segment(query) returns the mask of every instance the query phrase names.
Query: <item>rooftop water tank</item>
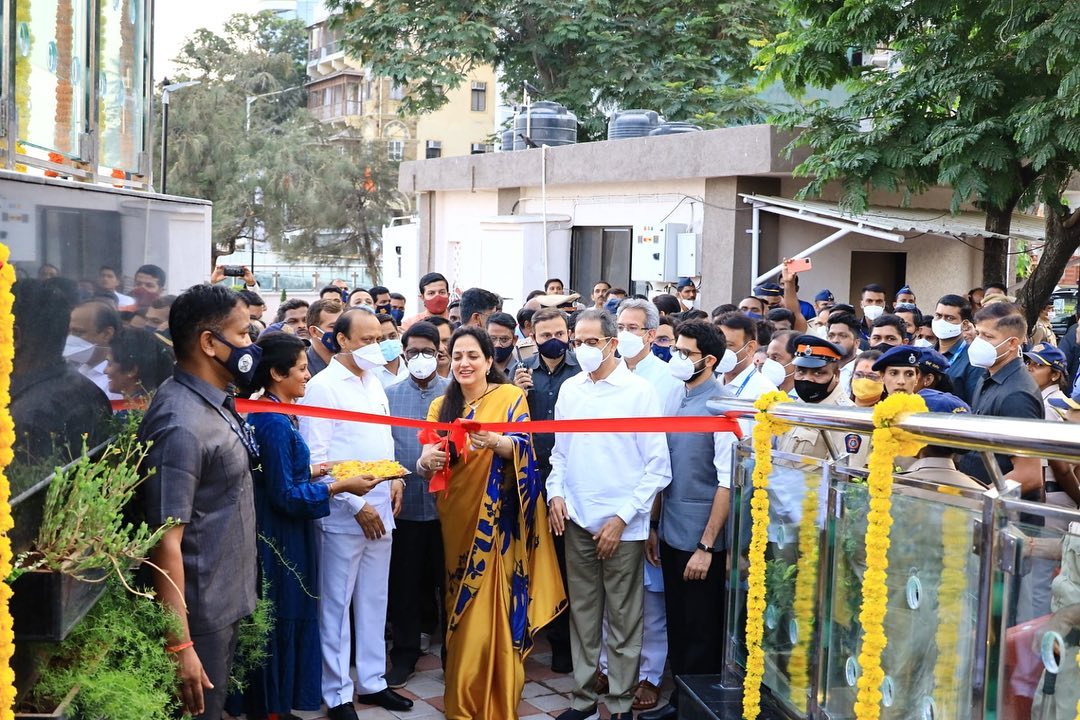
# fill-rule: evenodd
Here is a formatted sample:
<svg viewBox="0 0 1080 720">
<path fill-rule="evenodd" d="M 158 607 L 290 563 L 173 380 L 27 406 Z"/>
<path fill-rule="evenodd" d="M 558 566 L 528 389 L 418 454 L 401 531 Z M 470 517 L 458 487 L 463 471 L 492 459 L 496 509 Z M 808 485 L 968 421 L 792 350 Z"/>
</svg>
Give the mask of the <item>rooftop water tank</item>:
<svg viewBox="0 0 1080 720">
<path fill-rule="evenodd" d="M 677 121 L 663 123 L 649 133 L 650 136 L 655 136 L 699 132 L 702 128 L 687 122 Z"/>
<path fill-rule="evenodd" d="M 520 113 L 515 120 L 513 150 L 525 150 L 527 146 L 522 136 L 528 135 L 535 146 L 539 147 L 543 145 L 556 146 L 575 144 L 577 140 L 577 119 L 575 115 L 559 103 L 548 101 L 539 101 L 532 104 L 528 111 L 528 119 L 525 112 Z"/>
<path fill-rule="evenodd" d="M 660 116 L 655 111 L 643 109 L 631 109 L 615 113 L 609 120 L 607 139 L 612 140 L 646 136 L 660 124 Z"/>
<path fill-rule="evenodd" d="M 501 140 L 500 151 L 505 152 L 514 150 L 514 131 L 511 127 L 501 133 Z"/>
</svg>

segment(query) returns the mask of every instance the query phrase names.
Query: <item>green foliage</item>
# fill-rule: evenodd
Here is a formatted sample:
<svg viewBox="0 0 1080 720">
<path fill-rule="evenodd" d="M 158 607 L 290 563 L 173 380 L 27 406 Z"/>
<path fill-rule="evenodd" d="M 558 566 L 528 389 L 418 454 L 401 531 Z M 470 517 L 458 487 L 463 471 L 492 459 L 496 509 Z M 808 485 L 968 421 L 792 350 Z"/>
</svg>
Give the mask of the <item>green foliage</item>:
<svg viewBox="0 0 1080 720">
<path fill-rule="evenodd" d="M 32 549 L 16 558 L 12 579 L 24 572 L 41 568 L 56 571 L 89 581 L 100 581 L 102 571 L 113 572 L 121 581 L 128 568 L 144 560 L 147 554 L 171 525 L 155 529 L 141 522 L 135 524 L 125 521 L 125 509 L 145 477 L 138 468 L 148 449 L 136 441 L 133 432 L 118 436 L 95 461 L 87 454 L 85 446 L 82 455 L 69 466 L 57 470 L 47 490 L 42 522 Z"/>
<path fill-rule="evenodd" d="M 275 624 L 275 611 L 273 603 L 268 597 L 268 583 L 264 581 L 261 596 L 257 602 L 255 610 L 251 615 L 241 621 L 234 660 L 229 680 L 230 690 L 243 691 L 251 674 L 264 666 L 268 657 L 268 640 Z"/>
<path fill-rule="evenodd" d="M 403 203 L 396 189 L 397 165 L 364 143 L 330 137 L 306 110 L 305 73 L 308 37 L 301 21 L 281 19 L 269 11 L 253 15 L 234 15 L 220 35 L 203 29 L 193 33 L 176 60 L 183 73 L 177 80 L 198 79 L 202 84 L 185 89 L 171 101 L 169 132 L 169 187 L 172 192 L 213 200 L 213 258 L 236 251 L 239 240 L 267 239 L 275 250 L 292 259 L 326 256 L 358 258 L 377 269 L 379 231 Z M 373 185 L 364 183 L 365 168 L 370 168 L 377 181 Z M 250 132 L 245 128 L 250 110 Z"/>
<path fill-rule="evenodd" d="M 178 618 L 155 601 L 128 593 L 119 582 L 112 581 L 109 588 L 97 604 L 62 643 L 51 647 L 42 657 L 42 673 L 32 695 L 42 704 L 62 698 L 74 685 L 80 688 L 74 702 L 76 716 L 92 720 L 171 720 L 178 706 L 175 695 L 176 673 L 175 665 L 164 649 L 166 636 L 179 630 Z"/>
<path fill-rule="evenodd" d="M 745 95 L 745 82 L 752 77 L 750 41 L 768 37 L 779 27 L 774 1 L 730 0 L 709 3 L 691 0 L 620 0 L 609 2 L 581 0 L 553 3 L 537 0 L 447 0 L 439 4 L 385 0 L 330 0 L 327 6 L 342 13 L 334 22 L 344 30 L 344 45 L 371 66 L 374 72 L 409 88 L 404 111 L 434 110 L 446 102 L 444 88 L 456 88 L 472 68 L 487 65 L 499 67 L 513 100 L 526 80 L 540 89 L 544 99 L 562 102 L 580 117 L 586 137 L 602 136 L 608 114 L 614 110 L 641 107 L 658 110 L 672 120 L 691 120 L 711 126 L 744 122 L 760 117 L 751 103 L 732 103 L 732 95 Z"/>
<path fill-rule="evenodd" d="M 766 602 L 781 613 L 792 610 L 795 591 L 795 582 L 797 574 L 797 566 L 779 558 L 766 561 L 765 576 Z"/>
</svg>

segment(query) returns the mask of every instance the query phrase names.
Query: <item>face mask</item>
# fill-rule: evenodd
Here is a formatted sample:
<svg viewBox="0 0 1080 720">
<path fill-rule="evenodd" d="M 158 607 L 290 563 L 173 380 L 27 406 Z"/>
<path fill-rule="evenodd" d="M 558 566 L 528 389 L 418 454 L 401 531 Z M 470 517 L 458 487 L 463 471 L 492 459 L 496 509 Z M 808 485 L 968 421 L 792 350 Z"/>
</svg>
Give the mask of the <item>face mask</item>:
<svg viewBox="0 0 1080 720">
<path fill-rule="evenodd" d="M 696 363 L 681 355 L 673 355 L 668 365 L 669 372 L 675 378 L 684 382 L 690 382 L 700 376 L 702 371 L 698 369 Z"/>
<path fill-rule="evenodd" d="M 399 309 L 393 308 L 389 310 L 389 314 L 394 320 L 396 324 L 400 326 L 401 323 L 404 318 L 404 309 Z"/>
<path fill-rule="evenodd" d="M 924 338 L 918 338 L 911 344 L 915 347 L 932 348 L 934 344 L 928 340 Z"/>
<path fill-rule="evenodd" d="M 538 351 L 543 357 L 554 360 L 561 358 L 565 355 L 569 347 L 568 343 L 558 338 L 551 338 L 538 345 Z"/>
<path fill-rule="evenodd" d="M 818 403 L 825 399 L 830 393 L 830 387 L 831 382 L 821 383 L 805 380 L 794 380 L 794 388 L 800 399 L 807 403 Z"/>
<path fill-rule="evenodd" d="M 942 319 L 933 319 L 931 325 L 934 335 L 940 339 L 946 340 L 954 338 L 960 335 L 962 331 L 962 324 L 954 324 Z"/>
<path fill-rule="evenodd" d="M 652 350 L 651 348 L 653 354 L 664 362 L 669 362 L 672 358 L 671 347 L 664 347 L 657 345 L 653 345 Z"/>
<path fill-rule="evenodd" d="M 1008 342 L 1008 337 L 1000 343 L 994 345 L 982 338 L 975 338 L 972 342 L 968 349 L 968 355 L 971 365 L 981 368 L 990 368 L 998 361 L 997 349 L 1002 345 Z"/>
<path fill-rule="evenodd" d="M 391 306 L 388 304 L 385 305 L 380 305 L 376 307 L 377 312 L 384 314 L 391 314 Z"/>
<path fill-rule="evenodd" d="M 875 345 L 871 346 L 871 349 L 884 353 L 896 346 L 889 343 L 882 342 Z"/>
<path fill-rule="evenodd" d="M 603 350 L 599 347 L 593 347 L 582 344 L 576 351 L 576 357 L 582 370 L 587 373 L 593 373 L 603 364 L 604 360 Z"/>
<path fill-rule="evenodd" d="M 135 300 L 137 305 L 142 306 L 149 306 L 160 296 L 160 292 L 155 292 L 142 287 L 136 287 L 131 290 L 131 295 Z"/>
<path fill-rule="evenodd" d="M 407 367 L 410 374 L 415 378 L 419 380 L 425 379 L 433 375 L 436 371 L 438 362 L 437 357 L 426 357 L 422 355 L 418 355 L 410 361 L 407 361 Z"/>
<path fill-rule="evenodd" d="M 613 298 L 605 303 L 604 308 L 609 314 L 614 315 L 617 313 L 618 307 L 621 301 L 617 298 Z"/>
<path fill-rule="evenodd" d="M 321 333 L 320 342 L 324 347 L 332 353 L 336 353 L 340 351 L 340 348 L 335 341 L 333 336 L 333 332 L 329 331 L 323 331 L 321 328 L 315 327 Z"/>
<path fill-rule="evenodd" d="M 693 298 L 691 299 L 683 299 L 682 301 L 684 305 L 691 309 L 696 309 L 698 302 L 697 298 Z"/>
<path fill-rule="evenodd" d="M 509 359 L 514 349 L 513 345 L 505 347 L 494 347 L 494 358 L 496 362 L 501 363 Z"/>
<path fill-rule="evenodd" d="M 67 335 L 63 356 L 66 361 L 73 364 L 80 365 L 90 361 L 96 349 L 95 345 L 77 336 L 71 335 Z"/>
<path fill-rule="evenodd" d="M 253 344 L 245 347 L 240 347 L 233 345 L 216 333 L 211 333 L 218 341 L 230 348 L 229 358 L 223 362 L 215 356 L 214 359 L 228 370 L 239 385 L 246 386 L 250 383 L 254 376 L 256 368 L 263 352 L 261 347 Z"/>
<path fill-rule="evenodd" d="M 859 400 L 874 400 L 880 398 L 884 390 L 884 383 L 866 378 L 853 378 L 851 384 L 852 392 Z"/>
<path fill-rule="evenodd" d="M 373 343 L 351 351 L 351 355 L 361 370 L 365 371 L 385 365 L 387 362 L 378 343 Z"/>
<path fill-rule="evenodd" d="M 630 358 L 637 357 L 645 347 L 643 338 L 629 331 L 622 331 L 618 333 L 619 346 L 618 347 L 620 355 L 624 358 Z"/>
<path fill-rule="evenodd" d="M 872 305 L 863 307 L 864 318 L 871 323 L 881 317 L 884 313 L 884 308 L 881 306 Z"/>
<path fill-rule="evenodd" d="M 399 357 L 402 353 L 402 344 L 400 339 L 387 339 L 379 343 L 380 350 L 384 358 L 387 363 L 391 362 Z"/>
<path fill-rule="evenodd" d="M 786 366 L 772 359 L 766 359 L 762 364 L 759 372 L 765 377 L 774 385 L 779 388 L 787 379 L 787 373 Z"/>
<path fill-rule="evenodd" d="M 425 300 L 424 303 L 425 309 L 429 312 L 435 315 L 440 315 L 444 313 L 449 303 L 449 297 L 446 295 L 437 295 L 433 297 Z"/>
<path fill-rule="evenodd" d="M 726 348 L 724 354 L 717 365 L 716 370 L 718 373 L 725 374 L 732 371 L 738 363 L 737 354 Z"/>
</svg>

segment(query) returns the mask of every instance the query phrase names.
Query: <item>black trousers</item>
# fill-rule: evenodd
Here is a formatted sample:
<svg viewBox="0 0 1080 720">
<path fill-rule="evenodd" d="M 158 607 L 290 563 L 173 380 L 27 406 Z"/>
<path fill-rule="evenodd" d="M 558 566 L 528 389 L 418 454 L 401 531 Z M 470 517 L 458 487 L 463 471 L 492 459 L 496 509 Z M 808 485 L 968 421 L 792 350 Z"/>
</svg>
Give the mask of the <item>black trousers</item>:
<svg viewBox="0 0 1080 720">
<path fill-rule="evenodd" d="M 440 521 L 436 520 L 426 521 L 398 520 L 393 535 L 388 600 L 393 643 L 390 656 L 392 666 L 413 668 L 421 655 L 420 636 L 422 631 L 437 628 L 443 611 L 444 561 Z"/>
<path fill-rule="evenodd" d="M 239 621 L 219 630 L 204 634 L 192 634 L 191 638 L 196 653 L 208 678 L 213 685 L 213 689 L 203 689 L 204 705 L 204 712 L 192 720 L 218 720 L 222 717 L 229 691 L 229 678 L 233 663 L 240 623 Z"/>
<path fill-rule="evenodd" d="M 569 621 L 571 613 L 567 610 L 559 615 L 547 627 L 547 635 L 552 651 L 552 662 L 560 661 L 565 664 L 571 662 L 570 637 Z M 565 537 L 561 535 L 553 536 L 554 545 L 565 591 L 569 597 L 569 590 L 567 579 Z"/>
<path fill-rule="evenodd" d="M 683 579 L 684 570 L 693 553 L 674 548 L 660 541 L 661 564 L 664 578 L 668 641 L 668 654 L 672 675 L 719 674 L 722 669 L 724 628 L 726 597 L 724 590 L 726 551 L 714 553 L 710 567 L 705 579 L 688 581 Z M 677 685 L 671 701 L 677 703 Z"/>
</svg>

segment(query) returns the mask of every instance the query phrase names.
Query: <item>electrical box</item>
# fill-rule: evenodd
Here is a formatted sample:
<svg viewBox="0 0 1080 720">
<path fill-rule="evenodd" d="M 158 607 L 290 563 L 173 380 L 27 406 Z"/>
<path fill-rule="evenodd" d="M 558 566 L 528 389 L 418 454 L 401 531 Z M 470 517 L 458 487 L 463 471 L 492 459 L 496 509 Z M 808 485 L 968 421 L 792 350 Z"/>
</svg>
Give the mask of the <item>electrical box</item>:
<svg viewBox="0 0 1080 720">
<path fill-rule="evenodd" d="M 677 234 L 677 250 L 676 273 L 679 278 L 688 277 L 696 277 L 701 275 L 700 247 L 701 239 L 699 234 L 691 232 L 685 232 Z"/>
<path fill-rule="evenodd" d="M 635 281 L 656 282 L 676 282 L 680 275 L 680 264 L 679 235 L 685 234 L 693 235 L 686 224 L 678 223 L 668 223 L 661 225 L 639 225 L 634 227 L 633 247 L 631 258 L 631 279 Z M 695 246 L 692 257 L 695 261 L 698 254 Z M 687 273 L 693 275 L 698 273 Z"/>
</svg>

